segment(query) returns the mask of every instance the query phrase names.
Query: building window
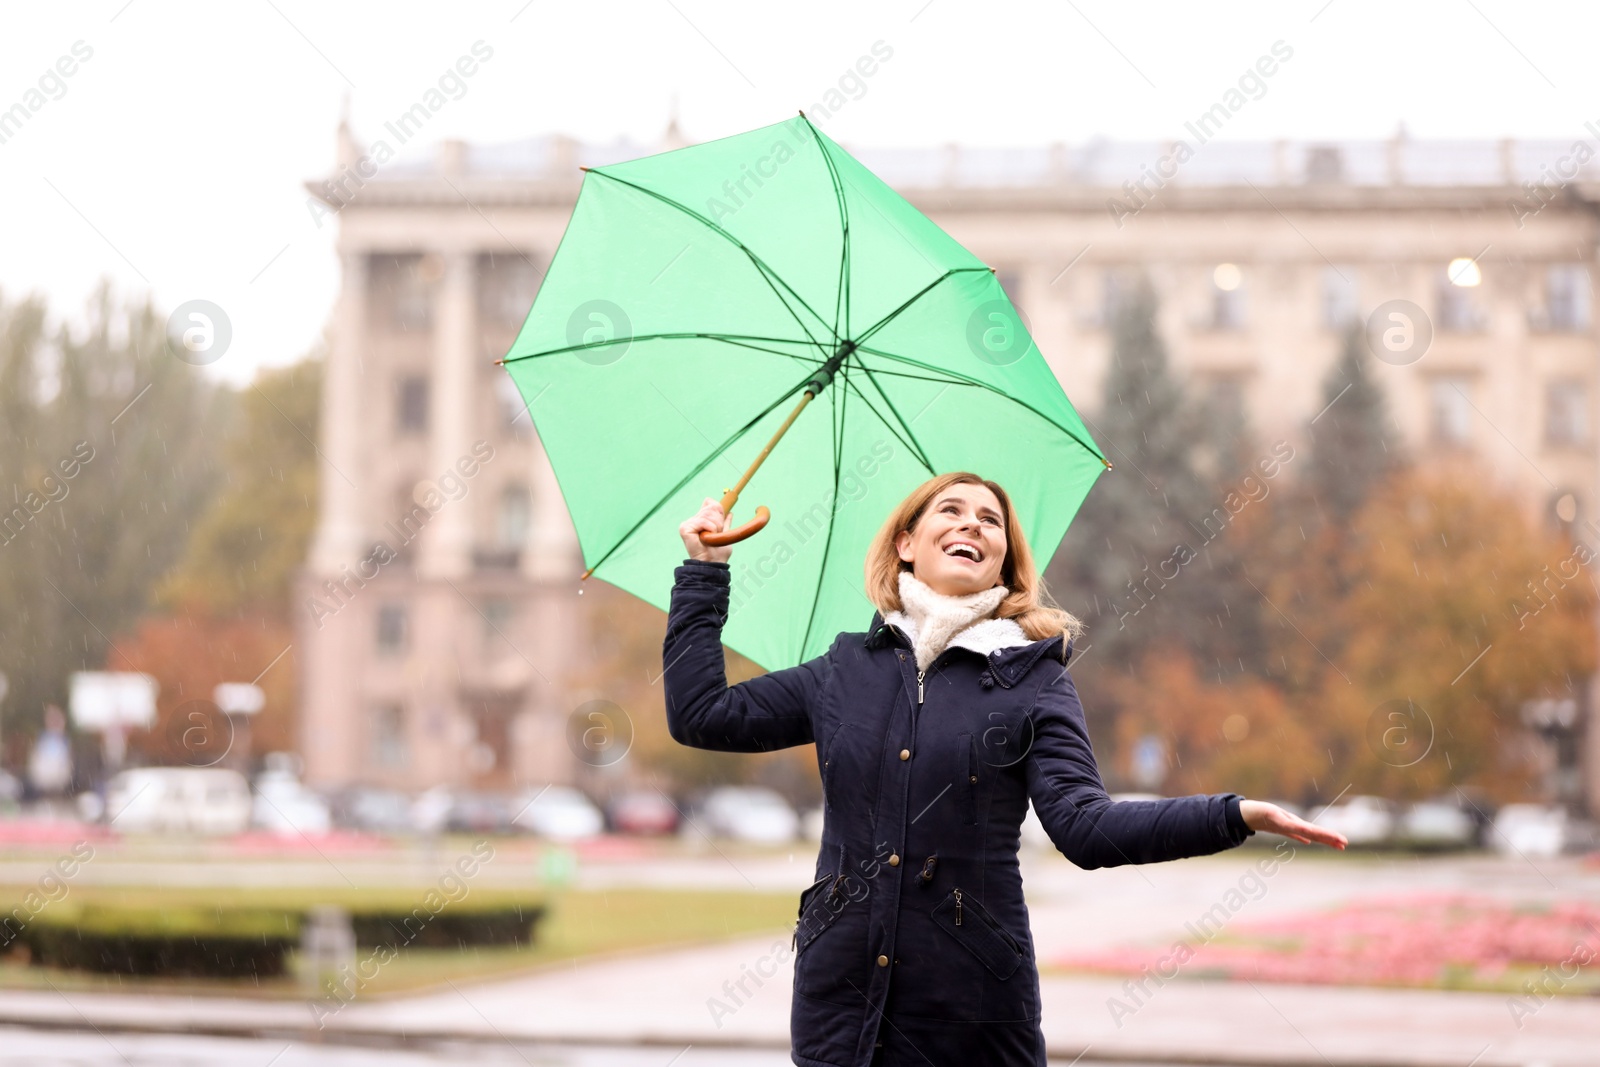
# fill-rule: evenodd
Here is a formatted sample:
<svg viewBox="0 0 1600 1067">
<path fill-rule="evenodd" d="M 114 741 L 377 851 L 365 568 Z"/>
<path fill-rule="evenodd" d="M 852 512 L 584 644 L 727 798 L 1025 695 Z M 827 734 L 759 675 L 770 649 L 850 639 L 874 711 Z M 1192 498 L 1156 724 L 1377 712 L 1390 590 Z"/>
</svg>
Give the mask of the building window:
<svg viewBox="0 0 1600 1067">
<path fill-rule="evenodd" d="M 1021 280 L 1020 273 L 1012 268 L 995 268 L 995 276 L 1003 291 L 1012 304 L 1020 309 L 1020 286 Z"/>
<path fill-rule="evenodd" d="M 384 604 L 378 608 L 376 623 L 376 646 L 379 653 L 386 655 L 395 655 L 403 652 L 406 648 L 408 635 L 408 622 L 405 606 L 400 604 Z"/>
<path fill-rule="evenodd" d="M 1553 532 L 1570 535 L 1573 525 L 1579 521 L 1582 510 L 1576 493 L 1569 490 L 1558 490 L 1549 497 L 1549 511 L 1546 517 L 1549 526 Z"/>
<path fill-rule="evenodd" d="M 403 331 L 422 331 L 431 329 L 435 287 L 443 274 L 443 261 L 436 255 L 403 254 L 399 255 L 373 255 L 369 274 L 370 296 L 378 321 L 393 329 Z"/>
<path fill-rule="evenodd" d="M 486 325 L 520 328 L 527 316 L 540 283 L 541 273 L 531 255 L 511 252 L 485 254 L 478 258 L 478 296 L 480 313 Z"/>
<path fill-rule="evenodd" d="M 1215 330 L 1235 330 L 1243 328 L 1245 315 L 1243 275 L 1239 267 L 1232 263 L 1221 263 L 1214 268 L 1211 276 L 1209 325 Z"/>
<path fill-rule="evenodd" d="M 500 640 L 510 641 L 510 630 L 515 613 L 515 607 L 512 601 L 504 599 L 492 599 L 483 604 L 481 610 L 484 625 L 482 631 L 483 639 L 486 649 L 493 649 Z"/>
<path fill-rule="evenodd" d="M 1545 392 L 1545 444 L 1552 446 L 1586 446 L 1589 442 L 1589 404 L 1585 380 L 1578 378 L 1562 378 L 1547 382 Z"/>
<path fill-rule="evenodd" d="M 1472 411 L 1470 400 L 1471 379 L 1465 376 L 1449 375 L 1434 377 L 1429 384 L 1432 440 L 1435 444 L 1447 446 L 1461 446 L 1469 442 Z"/>
<path fill-rule="evenodd" d="M 1215 374 L 1207 376 L 1203 383 L 1204 404 L 1211 415 L 1220 425 L 1232 427 L 1244 423 L 1246 412 L 1245 383 L 1241 374 Z"/>
<path fill-rule="evenodd" d="M 373 710 L 370 754 L 373 766 L 386 769 L 404 769 L 410 761 L 406 731 L 406 720 L 403 707 L 395 703 L 377 705 Z"/>
<path fill-rule="evenodd" d="M 1474 332 L 1483 329 L 1487 321 L 1479 308 L 1481 271 L 1476 261 L 1469 258 L 1457 258 L 1439 273 L 1436 280 L 1436 322 L 1439 329 L 1451 332 Z"/>
<path fill-rule="evenodd" d="M 518 386 L 509 373 L 499 373 L 496 378 L 496 396 L 503 427 L 511 437 L 526 437 L 532 424 L 531 416 Z"/>
<path fill-rule="evenodd" d="M 531 503 L 528 488 L 521 486 L 511 486 L 504 489 L 500 495 L 496 519 L 497 545 L 503 549 L 519 549 L 525 546 L 529 531 L 531 516 Z"/>
<path fill-rule="evenodd" d="M 403 436 L 425 434 L 428 426 L 429 384 L 425 375 L 410 375 L 400 379 L 397 384 L 396 428 L 398 434 Z"/>
<path fill-rule="evenodd" d="M 1590 325 L 1592 297 L 1592 288 L 1588 271 L 1580 264 L 1556 264 L 1548 269 L 1546 281 L 1546 311 L 1549 329 L 1561 331 L 1586 331 Z"/>
<path fill-rule="evenodd" d="M 1121 307 L 1132 297 L 1132 285 L 1127 275 L 1121 269 L 1109 268 L 1103 272 L 1098 317 L 1099 324 L 1107 328 L 1112 327 Z"/>
<path fill-rule="evenodd" d="M 1321 308 L 1323 326 L 1329 330 L 1342 331 L 1359 317 L 1359 311 L 1356 268 L 1349 266 L 1327 266 L 1322 269 L 1322 293 Z"/>
</svg>

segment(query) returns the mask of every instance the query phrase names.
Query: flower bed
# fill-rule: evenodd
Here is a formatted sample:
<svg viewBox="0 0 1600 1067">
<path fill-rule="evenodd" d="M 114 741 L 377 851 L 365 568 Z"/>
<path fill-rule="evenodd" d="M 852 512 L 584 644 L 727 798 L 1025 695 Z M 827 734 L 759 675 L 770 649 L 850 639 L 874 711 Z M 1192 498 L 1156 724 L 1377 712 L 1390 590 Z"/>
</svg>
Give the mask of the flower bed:
<svg viewBox="0 0 1600 1067">
<path fill-rule="evenodd" d="M 1179 976 L 1325 984 L 1471 989 L 1522 992 L 1524 982 L 1538 977 L 1546 967 L 1561 973 L 1560 992 L 1600 994 L 1600 905 L 1578 902 L 1520 906 L 1459 893 L 1365 898 L 1324 913 L 1305 913 L 1273 919 L 1231 923 L 1204 942 L 1191 933 L 1182 938 L 1194 955 L 1181 964 L 1172 943 L 1060 955 L 1051 960 L 1059 968 L 1121 975 L 1154 972 L 1164 979 Z"/>
</svg>

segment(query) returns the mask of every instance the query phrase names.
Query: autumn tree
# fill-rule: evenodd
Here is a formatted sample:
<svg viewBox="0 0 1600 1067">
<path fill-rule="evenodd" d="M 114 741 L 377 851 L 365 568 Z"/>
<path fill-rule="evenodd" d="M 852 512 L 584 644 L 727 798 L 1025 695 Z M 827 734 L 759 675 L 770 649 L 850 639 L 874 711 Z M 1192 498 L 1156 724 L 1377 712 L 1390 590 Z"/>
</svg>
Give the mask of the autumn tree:
<svg viewBox="0 0 1600 1067">
<path fill-rule="evenodd" d="M 620 707 L 632 739 L 624 764 L 597 767 L 586 784 L 599 793 L 625 782 L 631 785 L 654 781 L 671 795 L 722 784 L 762 784 L 781 791 L 793 804 L 808 805 L 821 802 L 814 747 L 804 746 L 767 753 L 725 753 L 687 747 L 672 739 L 667 731 L 662 677 L 666 616 L 660 609 L 605 582 L 587 582 L 578 621 L 586 634 L 591 659 L 575 668 L 566 680 L 578 708 L 592 700 L 603 700 Z M 763 673 L 760 666 L 725 648 L 727 680 L 730 686 Z M 604 757 L 597 754 L 590 765 L 604 764 Z M 604 733 L 594 735 L 599 743 L 607 742 Z"/>
<path fill-rule="evenodd" d="M 49 702 L 66 707 L 71 672 L 104 667 L 115 635 L 127 631 L 151 604 L 154 585 L 182 553 L 184 536 L 205 506 L 220 474 L 215 447 L 226 421 L 227 395 L 194 367 L 175 358 L 168 349 L 164 316 L 147 300 L 116 300 L 105 282 L 88 302 L 81 323 L 50 329 L 45 305 L 37 299 L 0 300 L 0 488 L 6 513 L 0 517 L 0 615 L 0 666 L 10 682 L 4 709 L 6 763 L 19 764 Z"/>
<path fill-rule="evenodd" d="M 323 361 L 313 355 L 287 367 L 264 370 L 234 397 L 235 415 L 219 449 L 224 463 L 219 490 L 189 531 L 183 555 L 157 588 L 157 605 L 118 646 L 126 668 L 153 674 L 162 686 L 157 726 L 130 746 L 142 757 L 157 762 L 208 762 L 219 754 L 215 734 L 226 728 L 225 720 L 205 707 L 219 682 L 256 682 L 266 692 L 266 706 L 250 721 L 252 753 L 295 748 L 295 668 L 290 596 L 291 576 L 305 560 L 317 515 L 318 467 L 314 442 L 318 436 Z"/>
<path fill-rule="evenodd" d="M 1525 792 L 1530 769 L 1516 760 L 1510 740 L 1521 735 L 1520 710 L 1525 700 L 1578 693 L 1595 667 L 1595 549 L 1538 527 L 1515 493 L 1501 488 L 1474 462 L 1402 470 L 1378 487 L 1352 520 L 1347 568 L 1353 580 L 1345 596 L 1328 595 L 1317 604 L 1317 617 L 1302 614 L 1275 630 L 1274 645 L 1287 666 L 1292 690 L 1318 720 L 1327 757 L 1323 789 L 1329 798 L 1344 788 L 1401 797 L 1428 796 L 1469 783 L 1504 801 Z M 1287 586 L 1326 561 L 1307 559 L 1305 570 L 1285 572 L 1273 583 L 1290 603 Z M 1325 638 L 1330 629 L 1343 635 L 1338 643 Z"/>
</svg>

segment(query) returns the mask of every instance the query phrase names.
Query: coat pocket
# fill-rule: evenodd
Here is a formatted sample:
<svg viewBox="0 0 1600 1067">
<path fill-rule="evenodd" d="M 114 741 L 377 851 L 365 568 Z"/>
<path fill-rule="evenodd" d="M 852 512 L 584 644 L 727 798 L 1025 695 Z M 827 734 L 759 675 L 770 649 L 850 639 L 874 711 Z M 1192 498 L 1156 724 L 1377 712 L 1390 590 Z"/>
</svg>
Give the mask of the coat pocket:
<svg viewBox="0 0 1600 1067">
<path fill-rule="evenodd" d="M 803 891 L 800 897 L 798 916 L 792 943 L 799 954 L 836 920 L 848 900 L 841 888 L 845 875 L 830 874 L 825 876 Z"/>
<path fill-rule="evenodd" d="M 956 887 L 933 909 L 932 917 L 936 924 L 976 957 L 999 979 L 1005 980 L 1015 971 L 1024 958 L 1024 954 L 1014 940 L 970 894 Z"/>
</svg>

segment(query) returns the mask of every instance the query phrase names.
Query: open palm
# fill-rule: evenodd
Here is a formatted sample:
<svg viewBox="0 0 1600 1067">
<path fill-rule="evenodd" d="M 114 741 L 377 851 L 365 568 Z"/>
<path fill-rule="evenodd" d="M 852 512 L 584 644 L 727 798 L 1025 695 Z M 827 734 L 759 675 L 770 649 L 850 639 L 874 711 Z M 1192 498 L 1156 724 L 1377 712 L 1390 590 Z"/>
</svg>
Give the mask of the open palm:
<svg viewBox="0 0 1600 1067">
<path fill-rule="evenodd" d="M 1342 834 L 1325 829 L 1298 817 L 1272 803 L 1247 799 L 1240 802 L 1240 815 L 1252 830 L 1276 833 L 1304 843 L 1321 843 L 1343 850 L 1347 844 L 1347 838 Z"/>
</svg>

